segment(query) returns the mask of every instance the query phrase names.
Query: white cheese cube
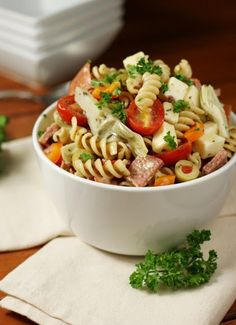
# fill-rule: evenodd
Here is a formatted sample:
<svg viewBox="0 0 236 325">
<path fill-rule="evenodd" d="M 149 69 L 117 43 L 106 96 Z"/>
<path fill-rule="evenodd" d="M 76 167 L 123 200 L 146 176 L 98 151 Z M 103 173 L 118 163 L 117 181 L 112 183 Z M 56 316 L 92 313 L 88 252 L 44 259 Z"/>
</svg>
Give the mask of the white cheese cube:
<svg viewBox="0 0 236 325">
<path fill-rule="evenodd" d="M 169 97 L 170 96 L 174 98 L 174 100 L 183 100 L 185 97 L 188 87 L 188 85 L 174 77 L 171 77 L 169 80 L 168 85 L 168 89 L 165 93 L 165 96 Z"/>
<path fill-rule="evenodd" d="M 218 132 L 218 127 L 216 123 L 209 121 L 205 123 L 204 124 L 204 134 L 208 135 L 217 134 Z"/>
<path fill-rule="evenodd" d="M 195 152 L 199 152 L 200 155 L 202 159 L 213 157 L 223 148 L 225 140 L 224 138 L 215 134 L 205 134 L 198 139 L 198 140 L 193 143 L 193 151 Z"/>
<path fill-rule="evenodd" d="M 172 103 L 168 102 L 164 102 L 163 104 L 165 116 L 164 117 L 165 121 L 170 122 L 168 123 L 174 124 L 178 122 L 179 117 L 179 113 L 173 111 L 173 107 Z"/>
<path fill-rule="evenodd" d="M 200 93 L 196 86 L 192 85 L 188 88 L 188 89 L 185 96 L 184 100 L 188 101 L 190 105 L 190 107 L 200 107 Z"/>
<path fill-rule="evenodd" d="M 175 138 L 174 139 L 177 147 L 177 139 L 175 130 L 174 126 L 166 122 L 164 122 L 162 126 L 154 135 L 152 141 L 152 148 L 154 152 L 159 153 L 163 150 L 166 149 L 166 150 L 170 150 L 172 148 L 169 148 L 168 144 L 164 139 L 168 132 L 170 132 L 170 135 Z"/>
<path fill-rule="evenodd" d="M 127 57 L 123 60 L 123 64 L 126 70 L 129 65 L 137 65 L 138 61 L 142 58 L 145 57 L 147 60 L 148 56 L 144 54 L 144 53 L 140 51 L 133 55 Z"/>
</svg>

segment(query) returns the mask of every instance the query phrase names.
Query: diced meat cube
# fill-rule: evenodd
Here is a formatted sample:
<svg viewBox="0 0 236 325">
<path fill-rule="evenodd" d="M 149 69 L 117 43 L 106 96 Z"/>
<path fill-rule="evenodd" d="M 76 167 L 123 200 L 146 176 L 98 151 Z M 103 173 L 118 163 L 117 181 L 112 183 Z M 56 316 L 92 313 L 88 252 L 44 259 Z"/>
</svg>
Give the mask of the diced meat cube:
<svg viewBox="0 0 236 325">
<path fill-rule="evenodd" d="M 125 178 L 135 186 L 138 187 L 142 187 L 147 185 L 150 180 L 154 177 L 156 173 L 164 164 L 162 160 L 158 158 L 153 156 L 148 155 L 145 157 L 136 157 L 134 161 L 131 164 L 129 170 L 131 175 Z"/>
<path fill-rule="evenodd" d="M 203 175 L 206 175 L 211 173 L 223 166 L 227 161 L 227 152 L 225 149 L 221 149 L 207 164 L 203 167 Z"/>
<path fill-rule="evenodd" d="M 44 146 L 45 146 L 49 143 L 48 142 L 53 135 L 60 127 L 60 126 L 55 123 L 53 123 L 53 124 L 46 128 L 46 130 L 39 139 L 39 143 L 43 145 Z"/>
</svg>

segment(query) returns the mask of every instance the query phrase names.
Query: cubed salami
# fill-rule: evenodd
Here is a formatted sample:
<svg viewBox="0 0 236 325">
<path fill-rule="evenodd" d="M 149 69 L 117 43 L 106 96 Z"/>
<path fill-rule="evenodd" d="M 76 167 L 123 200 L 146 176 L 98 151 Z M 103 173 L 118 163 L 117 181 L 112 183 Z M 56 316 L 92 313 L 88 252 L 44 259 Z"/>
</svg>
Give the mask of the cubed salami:
<svg viewBox="0 0 236 325">
<path fill-rule="evenodd" d="M 203 175 L 206 175 L 211 173 L 223 166 L 227 161 L 227 152 L 225 149 L 221 149 L 207 164 L 203 167 Z"/>
<path fill-rule="evenodd" d="M 39 143 L 43 145 L 44 146 L 46 146 L 47 145 L 49 140 L 53 135 L 60 127 L 55 123 L 54 122 L 51 126 L 47 127 L 46 131 L 45 131 L 39 139 Z"/>
<path fill-rule="evenodd" d="M 164 164 L 162 160 L 158 158 L 153 156 L 148 155 L 145 157 L 136 157 L 134 161 L 131 164 L 129 170 L 131 175 L 127 177 L 127 180 L 137 187 L 146 186 L 150 180 L 154 177 L 156 173 Z"/>
</svg>

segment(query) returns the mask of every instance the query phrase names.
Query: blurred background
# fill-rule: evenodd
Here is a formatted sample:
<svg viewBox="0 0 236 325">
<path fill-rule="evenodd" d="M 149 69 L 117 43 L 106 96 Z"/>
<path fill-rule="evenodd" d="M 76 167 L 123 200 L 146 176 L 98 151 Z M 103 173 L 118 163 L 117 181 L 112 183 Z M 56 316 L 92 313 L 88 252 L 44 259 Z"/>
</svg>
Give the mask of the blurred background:
<svg viewBox="0 0 236 325">
<path fill-rule="evenodd" d="M 236 107 L 236 97 L 235 93 L 236 79 L 236 0 L 216 1 L 212 0 L 200 1 L 187 1 L 127 0 L 27 0 L 0 0 L 0 91 L 12 89 L 28 90 L 34 94 L 43 95 L 50 93 L 55 85 L 70 80 L 86 59 L 92 58 L 94 64 L 105 63 L 109 66 L 121 67 L 123 58 L 141 50 L 150 55 L 151 59 L 161 58 L 172 67 L 178 63 L 180 59 L 185 58 L 190 61 L 193 71 L 193 76 L 198 78 L 204 83 L 211 83 L 216 88 L 221 88 L 222 93 L 221 100 Z M 45 103 L 24 101 L 10 98 L 0 100 L 0 114 L 5 114 L 9 116 L 8 135 L 10 139 L 30 134 L 34 122 L 40 111 L 45 107 Z"/>
</svg>

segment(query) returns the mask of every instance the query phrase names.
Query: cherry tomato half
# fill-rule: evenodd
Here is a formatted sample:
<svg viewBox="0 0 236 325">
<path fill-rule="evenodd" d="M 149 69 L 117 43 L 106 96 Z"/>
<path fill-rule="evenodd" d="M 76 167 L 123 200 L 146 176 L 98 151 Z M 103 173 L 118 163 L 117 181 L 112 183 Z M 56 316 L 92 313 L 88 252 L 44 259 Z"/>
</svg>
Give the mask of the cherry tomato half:
<svg viewBox="0 0 236 325">
<path fill-rule="evenodd" d="M 168 151 L 158 154 L 157 155 L 158 158 L 162 159 L 166 166 L 174 165 L 177 161 L 186 159 L 191 152 L 192 150 L 192 145 L 190 142 L 186 142 L 178 147 L 179 148 L 169 151 Z"/>
<path fill-rule="evenodd" d="M 150 113 L 144 113 L 140 112 L 134 101 L 131 102 L 127 110 L 127 117 L 128 123 L 131 128 L 131 129 L 144 136 L 152 135 L 160 128 L 164 121 L 164 109 L 162 104 L 160 100 L 156 99 L 151 109 Z"/>
<path fill-rule="evenodd" d="M 61 98 L 60 98 L 57 103 L 57 110 L 60 116 L 67 124 L 71 124 L 71 120 L 73 116 L 75 116 L 77 120 L 78 125 L 81 126 L 86 126 L 87 124 L 87 118 L 84 114 L 82 110 L 76 102 L 75 103 L 74 96 L 65 96 Z"/>
<path fill-rule="evenodd" d="M 91 73 L 90 69 L 91 67 L 90 63 L 86 63 L 72 80 L 69 87 L 68 95 L 74 95 L 76 87 L 80 87 L 84 89 L 89 90 L 91 87 Z"/>
</svg>

